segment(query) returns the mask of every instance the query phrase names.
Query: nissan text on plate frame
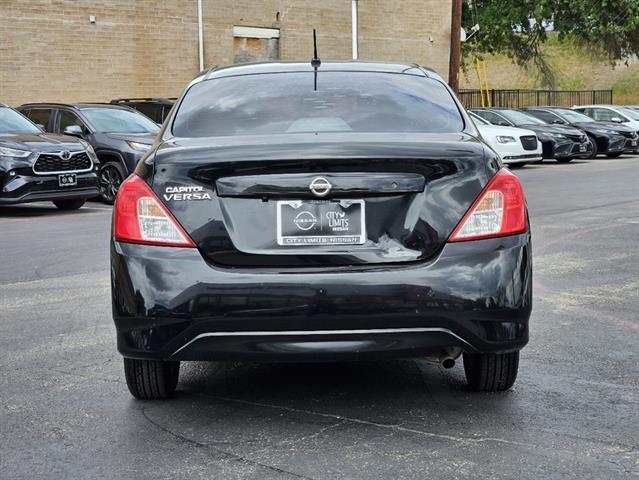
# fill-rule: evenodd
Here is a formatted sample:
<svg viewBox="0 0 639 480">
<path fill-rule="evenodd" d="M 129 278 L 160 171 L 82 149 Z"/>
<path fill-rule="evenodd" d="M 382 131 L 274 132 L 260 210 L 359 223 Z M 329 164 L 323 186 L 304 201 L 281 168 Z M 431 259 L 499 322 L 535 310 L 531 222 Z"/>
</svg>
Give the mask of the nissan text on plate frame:
<svg viewBox="0 0 639 480">
<path fill-rule="evenodd" d="M 528 343 L 528 323 L 532 307 L 532 260 L 530 231 L 522 184 L 482 140 L 459 101 L 436 73 L 416 65 L 364 62 L 324 62 L 316 70 L 308 63 L 264 63 L 213 69 L 202 74 L 189 84 L 165 123 L 155 144 L 120 189 L 115 206 L 111 247 L 113 316 L 129 391 L 139 399 L 169 398 L 177 387 L 181 361 L 344 361 L 407 357 L 427 359 L 448 368 L 461 358 L 470 390 L 497 391 L 509 389 L 517 378 L 519 351 Z"/>
</svg>

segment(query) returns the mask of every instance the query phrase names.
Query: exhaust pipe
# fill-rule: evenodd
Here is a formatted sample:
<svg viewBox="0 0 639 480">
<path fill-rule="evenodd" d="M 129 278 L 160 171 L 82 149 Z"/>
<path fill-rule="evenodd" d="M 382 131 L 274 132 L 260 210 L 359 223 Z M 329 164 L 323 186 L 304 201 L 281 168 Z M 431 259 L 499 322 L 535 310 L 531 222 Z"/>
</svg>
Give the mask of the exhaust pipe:
<svg viewBox="0 0 639 480">
<path fill-rule="evenodd" d="M 456 359 L 462 354 L 462 349 L 459 347 L 449 347 L 444 350 L 437 356 L 433 355 L 424 357 L 427 362 L 438 365 L 446 369 L 450 369 L 454 367 L 456 363 Z"/>
<path fill-rule="evenodd" d="M 447 356 L 440 358 L 440 364 L 443 368 L 448 369 L 453 368 L 455 365 L 455 359 L 451 357 Z"/>
</svg>

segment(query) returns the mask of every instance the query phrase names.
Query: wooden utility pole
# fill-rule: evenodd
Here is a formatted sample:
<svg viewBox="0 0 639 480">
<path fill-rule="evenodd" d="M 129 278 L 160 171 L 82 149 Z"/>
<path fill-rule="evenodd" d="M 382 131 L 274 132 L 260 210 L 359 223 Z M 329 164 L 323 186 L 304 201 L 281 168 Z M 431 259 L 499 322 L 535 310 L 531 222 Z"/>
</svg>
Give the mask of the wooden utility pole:
<svg viewBox="0 0 639 480">
<path fill-rule="evenodd" d="M 461 31 L 462 9 L 462 0 L 452 0 L 451 40 L 450 45 L 449 78 L 448 82 L 451 88 L 457 93 L 459 89 L 459 72 L 461 64 Z"/>
</svg>

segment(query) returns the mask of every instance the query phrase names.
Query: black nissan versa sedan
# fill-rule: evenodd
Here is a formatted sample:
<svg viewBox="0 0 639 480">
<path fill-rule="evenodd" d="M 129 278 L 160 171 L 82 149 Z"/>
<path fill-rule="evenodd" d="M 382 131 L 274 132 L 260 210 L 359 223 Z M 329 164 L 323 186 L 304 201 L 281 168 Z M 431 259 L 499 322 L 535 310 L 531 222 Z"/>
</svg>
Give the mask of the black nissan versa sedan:
<svg viewBox="0 0 639 480">
<path fill-rule="evenodd" d="M 549 124 L 530 114 L 515 109 L 494 108 L 490 109 L 472 109 L 473 112 L 492 124 L 524 128 L 534 131 L 542 144 L 543 150 L 543 157 L 547 159 L 554 159 L 560 163 L 566 163 L 576 158 L 589 158 L 592 154 L 592 145 L 587 136 L 583 131 L 573 127 L 562 125 Z"/>
<path fill-rule="evenodd" d="M 49 132 L 77 136 L 92 145 L 101 163 L 99 174 L 100 196 L 105 203 L 112 204 L 121 183 L 134 169 L 154 141 L 159 129 L 158 125 L 140 112 L 125 106 L 95 103 L 73 104 L 33 103 L 20 106 L 18 110 Z"/>
<path fill-rule="evenodd" d="M 582 113 L 563 107 L 530 107 L 524 109 L 525 112 L 538 118 L 546 123 L 558 125 L 568 125 L 582 130 L 587 134 L 592 146 L 590 158 L 594 158 L 600 153 L 612 158 L 619 157 L 624 151 L 633 152 L 639 144 L 639 135 L 632 129 L 623 125 L 612 123 L 597 122 Z"/>
<path fill-rule="evenodd" d="M 0 103 L 0 205 L 15 204 L 40 201 L 51 201 L 61 210 L 74 210 L 80 208 L 87 199 L 98 194 L 97 178 L 98 162 L 94 152 L 90 145 L 82 140 L 67 136 L 47 134 L 20 113 Z"/>
<path fill-rule="evenodd" d="M 170 397 L 177 385 L 180 361 L 233 360 L 260 361 L 339 361 L 393 357 L 423 357 L 451 368 L 461 354 L 470 389 L 497 392 L 512 386 L 518 371 L 519 350 L 528 342 L 528 322 L 532 306 L 531 238 L 524 195 L 518 178 L 503 166 L 498 156 L 478 139 L 478 133 L 458 100 L 437 74 L 418 66 L 360 62 L 322 63 L 315 71 L 308 63 L 253 64 L 211 70 L 196 78 L 181 96 L 150 151 L 120 188 L 114 209 L 111 258 L 113 314 L 128 387 L 135 397 L 146 399 Z"/>
</svg>

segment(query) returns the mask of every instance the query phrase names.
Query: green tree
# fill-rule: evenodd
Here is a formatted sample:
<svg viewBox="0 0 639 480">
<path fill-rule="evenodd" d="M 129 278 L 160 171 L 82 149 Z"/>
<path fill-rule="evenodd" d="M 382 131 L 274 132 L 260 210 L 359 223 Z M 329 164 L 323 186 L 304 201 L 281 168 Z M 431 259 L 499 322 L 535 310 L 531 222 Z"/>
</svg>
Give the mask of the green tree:
<svg viewBox="0 0 639 480">
<path fill-rule="evenodd" d="M 627 62 L 631 57 L 639 55 L 639 0 L 464 0 L 463 25 L 468 33 L 474 25 L 479 25 L 479 29 L 462 47 L 465 64 L 485 54 L 506 54 L 518 65 L 536 67 L 548 85 L 554 84 L 555 75 L 543 56 L 542 45 L 547 39 L 547 31 L 551 24 L 558 33 L 561 40 L 572 41 L 578 46 L 585 47 L 590 53 L 608 58 L 611 63 L 622 61 Z"/>
</svg>

